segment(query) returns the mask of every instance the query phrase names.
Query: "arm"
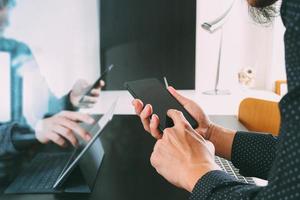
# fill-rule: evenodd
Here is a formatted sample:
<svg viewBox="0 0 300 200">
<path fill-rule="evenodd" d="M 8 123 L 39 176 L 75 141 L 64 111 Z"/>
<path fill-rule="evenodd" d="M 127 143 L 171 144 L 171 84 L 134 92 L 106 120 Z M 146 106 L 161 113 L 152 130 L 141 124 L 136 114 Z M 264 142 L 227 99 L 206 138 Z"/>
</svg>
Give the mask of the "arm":
<svg viewBox="0 0 300 200">
<path fill-rule="evenodd" d="M 216 155 L 218 155 L 232 161 L 235 166 L 239 169 L 241 174 L 245 176 L 252 177 L 256 177 L 264 179 L 267 179 L 271 167 L 276 155 L 276 151 L 278 142 L 277 138 L 270 135 L 263 134 L 259 133 L 249 132 L 237 132 L 232 130 L 226 129 L 216 125 L 212 125 L 211 131 L 210 136 L 209 140 L 214 144 L 216 151 Z"/>
<path fill-rule="evenodd" d="M 73 105 L 70 100 L 70 93 L 60 98 L 57 98 L 50 90 L 49 93 L 50 94 L 49 101 L 48 112 L 45 116 L 45 117 L 49 117 L 54 115 L 54 114 L 58 113 L 63 110 L 65 110 L 76 111 L 78 108 L 74 106 Z"/>
<path fill-rule="evenodd" d="M 259 147 L 262 145 L 270 145 L 271 149 L 269 153 L 276 151 L 274 146 L 277 146 L 277 152 L 268 177 L 269 184 L 265 187 L 260 187 L 241 183 L 234 180 L 228 175 L 226 173 L 219 171 L 211 171 L 204 175 L 198 182 L 192 191 L 191 200 L 204 199 L 233 199 L 282 199 L 286 198 L 291 199 L 299 199 L 300 181 L 299 171 L 300 155 L 299 147 L 300 141 L 300 127 L 299 118 L 289 114 L 293 110 L 300 109 L 300 107 L 290 107 L 287 105 L 299 105 L 298 100 L 300 96 L 300 90 L 298 93 L 298 98 L 293 102 L 286 100 L 290 97 L 285 97 L 281 103 L 281 107 L 285 107 L 282 111 L 282 119 L 280 140 L 268 135 L 257 135 L 251 136 L 244 133 L 239 133 L 235 139 L 234 143 L 233 151 L 246 150 L 250 153 L 246 160 L 253 156 L 254 152 L 251 151 L 255 148 L 248 150 L 246 144 L 243 148 L 242 145 L 245 140 L 249 143 L 248 148 L 253 139 L 260 140 L 254 147 Z M 267 160 L 262 159 L 256 161 L 256 165 L 253 169 L 259 172 L 261 167 L 265 165 L 265 162 L 270 162 Z M 257 148 L 258 151 L 263 154 L 269 154 L 266 152 L 262 151 Z M 248 167 L 247 173 L 252 173 L 250 167 Z M 247 163 L 243 161 L 240 163 L 246 165 Z M 286 103 L 286 107 L 282 105 Z"/>
<path fill-rule="evenodd" d="M 10 123 L 6 124 L 1 124 L 0 127 L 0 157 L 1 157 L 7 154 L 13 154 L 17 153 L 17 151 L 12 142 L 12 130 L 14 126 L 14 124 L 13 123 Z"/>
<path fill-rule="evenodd" d="M 256 173 L 267 174 L 262 170 L 267 164 L 269 169 L 268 178 L 269 184 L 265 187 L 257 187 L 240 183 L 231 179 L 231 177 L 221 172 L 212 171 L 203 176 L 196 185 L 192 193 L 191 199 L 224 199 L 224 197 L 232 199 L 300 199 L 300 177 L 299 173 L 300 155 L 299 145 L 300 143 L 300 121 L 299 115 L 300 105 L 299 101 L 300 97 L 300 87 L 298 86 L 287 94 L 280 102 L 281 119 L 280 140 L 270 135 L 260 135 L 254 134 L 238 133 L 234 140 L 232 157 L 234 162 L 244 169 L 245 173 L 252 174 L 256 169 Z M 245 166 L 255 159 L 255 168 Z M 249 154 L 241 153 L 243 152 L 249 152 Z"/>
<path fill-rule="evenodd" d="M 16 154 L 21 151 L 25 150 L 32 146 L 32 145 L 37 144 L 37 140 L 36 140 L 34 131 L 28 126 L 20 125 L 16 123 L 7 123 L 5 124 L 1 124 L 0 127 L 0 157 L 9 154 Z"/>
<path fill-rule="evenodd" d="M 243 133 L 228 129 L 225 128 L 212 123 L 200 107 L 193 101 L 181 95 L 173 88 L 169 86 L 169 91 L 185 108 L 194 118 L 200 126 L 195 129 L 197 133 L 214 144 L 216 155 L 233 161 L 237 168 L 241 169 L 241 173 L 246 176 L 250 175 L 266 179 L 275 155 L 276 144 L 273 149 L 269 147 L 276 143 L 277 139 L 271 136 L 257 134 Z M 145 129 L 152 134 L 155 138 L 160 139 L 162 136 L 158 129 L 159 120 L 156 114 L 152 114 L 152 106 L 147 104 L 143 110 L 143 103 L 136 99 L 133 104 L 137 113 L 141 119 Z M 251 158 L 252 163 L 246 161 L 242 158 L 248 157 L 247 152 L 251 152 L 252 157 Z M 260 168 L 259 172 L 255 170 L 251 171 L 245 169 L 250 166 L 254 167 L 259 166 Z M 259 162 L 267 157 L 268 158 L 264 166 L 261 166 Z M 256 143 L 257 141 L 261 146 L 258 148 L 252 143 Z M 248 149 L 243 151 L 237 149 Z M 236 138 L 242 138 L 237 140 Z M 233 150 L 233 146 L 236 150 Z"/>
<path fill-rule="evenodd" d="M 256 133 L 238 132 L 235 137 L 232 148 L 232 158 L 231 160 L 235 166 L 239 169 L 241 174 L 245 176 L 252 177 L 256 177 L 261 178 L 267 180 L 270 171 L 273 163 L 276 157 L 276 152 L 279 142 L 278 138 L 271 135 Z"/>
</svg>

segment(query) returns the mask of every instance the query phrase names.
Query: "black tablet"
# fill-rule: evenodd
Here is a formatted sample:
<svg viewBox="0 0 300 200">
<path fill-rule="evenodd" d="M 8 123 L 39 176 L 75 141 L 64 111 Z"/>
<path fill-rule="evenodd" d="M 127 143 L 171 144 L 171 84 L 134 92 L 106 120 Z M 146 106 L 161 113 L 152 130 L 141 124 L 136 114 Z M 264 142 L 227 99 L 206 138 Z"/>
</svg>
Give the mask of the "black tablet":
<svg viewBox="0 0 300 200">
<path fill-rule="evenodd" d="M 133 97 L 142 101 L 143 101 L 144 105 L 151 104 L 153 108 L 153 113 L 158 115 L 160 122 L 159 128 L 162 132 L 166 128 L 173 126 L 173 122 L 167 115 L 167 111 L 170 109 L 175 109 L 181 111 L 187 120 L 193 128 L 197 128 L 198 124 L 196 121 L 186 110 L 169 92 L 165 87 L 165 86 L 161 84 L 159 80 L 155 79 L 145 79 L 136 81 L 126 82 L 125 85 L 126 89 L 130 92 Z"/>
<path fill-rule="evenodd" d="M 112 119 L 113 118 L 115 109 L 117 105 L 117 100 L 115 100 L 109 109 L 99 120 L 92 128 L 90 132 L 93 136 L 91 140 L 81 149 L 80 148 L 78 152 L 74 152 L 73 158 L 69 160 L 69 161 L 56 181 L 53 187 L 53 188 L 57 188 L 58 187 L 65 181 L 68 176 L 73 170 L 76 167 L 80 160 L 99 137 L 102 131 L 105 127 Z M 87 165 L 90 163 L 84 163 Z"/>
</svg>

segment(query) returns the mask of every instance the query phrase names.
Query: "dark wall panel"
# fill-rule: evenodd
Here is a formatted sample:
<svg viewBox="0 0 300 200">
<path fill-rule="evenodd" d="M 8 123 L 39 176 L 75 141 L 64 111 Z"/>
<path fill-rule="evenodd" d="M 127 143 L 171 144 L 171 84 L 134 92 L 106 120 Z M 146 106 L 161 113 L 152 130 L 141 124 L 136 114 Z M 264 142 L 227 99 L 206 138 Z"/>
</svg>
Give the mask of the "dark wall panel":
<svg viewBox="0 0 300 200">
<path fill-rule="evenodd" d="M 178 89 L 195 89 L 195 62 L 196 0 L 100 0 L 100 19 L 101 23 L 100 27 L 101 37 L 101 64 L 103 73 L 105 67 L 113 63 L 117 66 L 106 78 L 107 89 L 111 90 L 122 89 L 125 81 L 154 77 L 161 79 L 166 75 L 170 83 Z"/>
</svg>

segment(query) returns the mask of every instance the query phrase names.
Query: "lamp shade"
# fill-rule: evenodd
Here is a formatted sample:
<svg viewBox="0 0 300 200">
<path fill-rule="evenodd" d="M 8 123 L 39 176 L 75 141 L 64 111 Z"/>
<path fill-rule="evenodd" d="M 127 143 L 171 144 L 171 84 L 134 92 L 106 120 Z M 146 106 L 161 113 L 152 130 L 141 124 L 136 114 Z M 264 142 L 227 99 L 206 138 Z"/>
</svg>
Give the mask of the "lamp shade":
<svg viewBox="0 0 300 200">
<path fill-rule="evenodd" d="M 212 33 L 214 32 L 223 26 L 227 19 L 232 9 L 235 2 L 235 0 L 232 0 L 232 1 L 228 9 L 226 9 L 226 10 L 222 15 L 218 17 L 214 20 L 210 22 L 206 22 L 202 24 L 202 28 Z"/>
</svg>

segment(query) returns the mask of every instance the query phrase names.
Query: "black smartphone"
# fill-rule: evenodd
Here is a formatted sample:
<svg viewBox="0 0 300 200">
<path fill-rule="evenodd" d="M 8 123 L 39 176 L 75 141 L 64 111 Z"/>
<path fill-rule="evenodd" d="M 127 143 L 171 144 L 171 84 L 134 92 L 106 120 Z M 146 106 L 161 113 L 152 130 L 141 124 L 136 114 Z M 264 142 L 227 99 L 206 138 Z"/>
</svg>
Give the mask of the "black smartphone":
<svg viewBox="0 0 300 200">
<path fill-rule="evenodd" d="M 181 111 L 187 120 L 193 128 L 197 128 L 198 124 L 196 120 L 189 114 L 183 106 L 179 103 L 159 80 L 153 78 L 151 79 L 146 79 L 128 82 L 125 83 L 125 87 L 130 93 L 134 98 L 139 99 L 143 101 L 144 105 L 151 104 L 153 108 L 153 113 L 158 115 L 160 122 L 159 128 L 162 133 L 165 128 L 171 127 L 174 125 L 172 120 L 167 116 L 167 111 L 170 109 L 175 109 Z"/>
<path fill-rule="evenodd" d="M 114 68 L 114 65 L 113 64 L 109 66 L 100 76 L 94 83 L 94 84 L 87 88 L 86 91 L 81 98 L 79 102 L 81 103 L 83 100 L 85 96 L 91 96 L 91 91 L 96 88 L 100 87 L 100 85 L 99 85 L 101 80 Z"/>
</svg>

